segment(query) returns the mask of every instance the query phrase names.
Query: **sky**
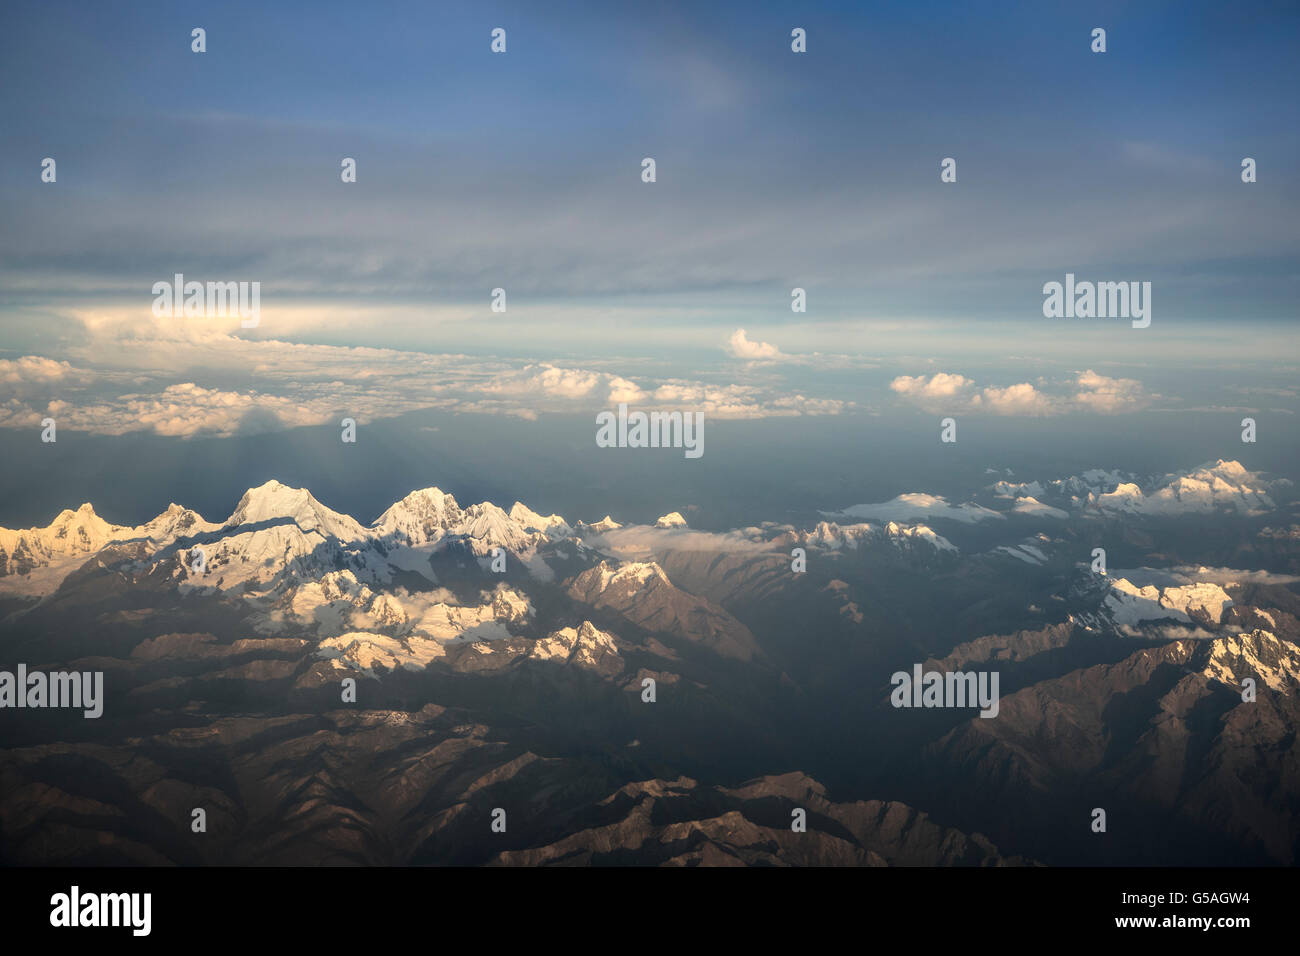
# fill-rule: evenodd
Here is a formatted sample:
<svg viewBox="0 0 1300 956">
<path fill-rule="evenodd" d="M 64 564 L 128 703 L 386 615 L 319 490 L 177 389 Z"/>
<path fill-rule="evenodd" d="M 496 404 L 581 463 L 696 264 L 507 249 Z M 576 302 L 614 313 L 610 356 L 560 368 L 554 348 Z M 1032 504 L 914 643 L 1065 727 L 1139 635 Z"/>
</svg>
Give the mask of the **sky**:
<svg viewBox="0 0 1300 956">
<path fill-rule="evenodd" d="M 345 415 L 365 425 L 427 410 L 524 421 L 630 405 L 689 408 L 715 419 L 774 421 L 912 414 L 1015 418 L 1035 427 L 1063 416 L 1246 414 L 1294 419 L 1297 357 L 1300 9 L 1289 3 L 657 4 L 41 3 L 14 0 L 0 17 L 0 426 L 36 438 L 47 416 L 67 435 L 147 435 L 183 442 L 335 425 Z M 1045 318 L 1043 286 L 1070 273 L 1082 280 L 1151 282 L 1151 326 L 1134 330 L 1127 320 Z M 151 287 L 180 273 L 190 280 L 260 282 L 259 325 L 241 329 L 238 317 L 156 317 Z M 340 181 L 342 158 L 357 160 L 357 182 Z M 807 31 L 807 53 L 791 52 L 793 28 Z M 206 30 L 206 53 L 191 52 L 192 28 Z M 1257 182 L 1242 183 L 1242 158 L 1256 160 Z M 1091 52 L 1093 28 L 1106 29 L 1106 53 Z M 807 312 L 791 312 L 793 288 L 806 290 Z M 940 181 L 943 159 L 956 159 L 956 182 Z M 56 159 L 57 181 L 41 181 L 43 158 Z M 506 53 L 489 49 L 495 27 L 506 30 Z M 506 312 L 490 310 L 494 288 L 506 290 Z M 643 158 L 655 159 L 656 182 L 642 182 Z"/>
</svg>

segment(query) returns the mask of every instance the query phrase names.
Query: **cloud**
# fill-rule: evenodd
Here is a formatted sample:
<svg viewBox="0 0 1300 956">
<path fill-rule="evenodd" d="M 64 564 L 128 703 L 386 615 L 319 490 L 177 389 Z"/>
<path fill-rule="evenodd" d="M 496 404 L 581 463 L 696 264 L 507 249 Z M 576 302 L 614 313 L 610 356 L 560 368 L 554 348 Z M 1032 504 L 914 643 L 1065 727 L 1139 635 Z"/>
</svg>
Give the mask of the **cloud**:
<svg viewBox="0 0 1300 956">
<path fill-rule="evenodd" d="M 1098 374 L 1090 369 L 1079 374 L 1077 381 L 1080 390 L 1073 397 L 1074 402 L 1085 409 L 1108 414 L 1137 410 L 1149 403 L 1149 397 L 1141 383 L 1136 380 L 1111 378 Z"/>
<path fill-rule="evenodd" d="M 568 369 L 549 365 L 535 366 L 529 365 L 517 373 L 504 374 L 483 389 L 487 392 L 505 394 L 539 394 L 561 398 L 574 399 L 585 397 L 597 387 L 603 376 L 599 373 L 576 369 Z"/>
<path fill-rule="evenodd" d="M 984 408 L 997 414 L 1008 415 L 1042 415 L 1051 414 L 1054 409 L 1054 402 L 1029 383 L 1021 383 L 1002 388 L 988 387 L 972 400 L 974 405 Z"/>
<path fill-rule="evenodd" d="M 889 388 L 903 398 L 929 410 L 981 412 L 1010 416 L 1043 416 L 1082 412 L 1113 414 L 1135 411 L 1146 407 L 1153 397 L 1138 380 L 1112 378 L 1087 370 L 1066 381 L 1030 383 L 979 387 L 976 382 L 962 375 L 940 372 L 930 376 L 898 376 L 891 383 Z"/>
<path fill-rule="evenodd" d="M 632 381 L 618 376 L 613 376 L 610 380 L 610 391 L 608 401 L 612 404 L 618 404 L 625 403 L 630 404 L 644 401 L 647 397 L 645 392 Z"/>
<path fill-rule="evenodd" d="M 773 361 L 785 358 L 776 346 L 765 342 L 754 342 L 748 339 L 746 330 L 738 327 L 729 338 L 727 345 L 727 351 L 735 357 L 749 361 Z"/>
<path fill-rule="evenodd" d="M 89 372 L 73 367 L 68 361 L 58 361 L 37 356 L 23 356 L 16 360 L 0 360 L 0 385 L 15 388 L 26 385 L 43 385 L 51 383 L 71 381 L 83 381 L 91 377 Z"/>
<path fill-rule="evenodd" d="M 757 553 L 772 550 L 775 546 L 774 542 L 765 540 L 758 529 L 739 529 L 723 532 L 708 532 L 691 529 L 659 529 L 650 525 L 628 525 L 587 539 L 593 547 L 609 550 L 625 560 L 653 560 L 657 554 L 667 551 L 688 551 Z"/>
<path fill-rule="evenodd" d="M 223 436 L 336 423 L 343 416 L 371 422 L 429 408 L 536 419 L 540 414 L 585 412 L 623 403 L 702 412 L 713 418 L 747 419 L 838 414 L 851 403 L 787 392 L 779 382 L 732 385 L 671 378 L 635 381 L 617 372 L 562 364 L 368 347 L 313 344 L 245 337 L 206 323 L 100 311 L 77 316 L 81 337 L 68 351 L 74 363 L 31 356 L 0 362 L 0 427 L 29 427 L 49 413 L 65 428 L 113 435 L 142 430 L 173 437 Z"/>
<path fill-rule="evenodd" d="M 204 434 L 223 436 L 273 431 L 283 428 L 323 424 L 333 420 L 338 403 L 326 397 L 309 401 L 259 393 L 253 390 L 231 391 L 203 388 L 193 383 L 180 383 L 167 387 L 155 395 L 125 395 L 116 401 L 69 409 L 66 419 L 70 428 L 110 434 L 119 434 L 144 428 L 162 436 L 189 437 Z"/>
<path fill-rule="evenodd" d="M 792 395 L 774 395 L 767 389 L 750 385 L 735 384 L 719 385 L 679 380 L 669 380 L 652 391 L 649 398 L 652 403 L 664 407 L 698 411 L 715 418 L 744 419 L 809 415 L 838 415 L 853 404 L 848 402 L 826 399 L 809 399 L 800 394 Z"/>
<path fill-rule="evenodd" d="M 973 381 L 960 375 L 939 372 L 928 378 L 924 376 L 900 376 L 891 381 L 890 388 L 901 395 L 921 401 L 954 397 L 974 385 Z"/>
</svg>

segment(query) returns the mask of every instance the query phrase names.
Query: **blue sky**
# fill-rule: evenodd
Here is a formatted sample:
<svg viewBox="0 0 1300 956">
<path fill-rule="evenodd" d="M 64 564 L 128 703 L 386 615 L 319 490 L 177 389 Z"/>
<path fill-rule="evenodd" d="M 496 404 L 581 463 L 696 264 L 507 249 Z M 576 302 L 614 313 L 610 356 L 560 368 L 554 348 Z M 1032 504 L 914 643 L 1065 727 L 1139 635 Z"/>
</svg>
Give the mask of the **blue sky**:
<svg viewBox="0 0 1300 956">
<path fill-rule="evenodd" d="M 286 425 L 318 423 L 353 401 L 369 415 L 401 412 L 450 382 L 438 399 L 518 415 L 577 400 L 695 401 L 715 415 L 874 413 L 930 392 L 969 411 L 1037 414 L 1232 404 L 1224 394 L 1175 394 L 1176 372 L 1233 365 L 1256 386 L 1283 391 L 1294 378 L 1299 144 L 1296 133 L 1300 14 L 1294 4 L 614 4 L 595 10 L 584 4 L 12 3 L 0 11 L 0 219 L 0 345 L 8 425 L 24 427 L 62 401 L 70 414 L 114 396 L 80 419 L 92 431 L 192 415 L 194 402 L 239 410 L 253 389 Z M 148 318 L 151 284 L 179 272 L 191 279 L 260 281 L 264 316 L 259 328 L 161 326 Z M 1044 319 L 1041 286 L 1072 271 L 1082 279 L 1151 281 L 1153 326 Z M 390 369 L 402 388 L 364 398 L 328 383 L 374 381 Z M 1105 386 L 1132 406 L 1082 396 L 1085 372 L 1130 385 Z M 180 385 L 195 389 L 145 407 L 120 398 Z M 1000 390 L 1025 382 L 1048 398 L 1013 406 Z M 358 183 L 340 183 L 339 161 L 357 158 Z M 792 287 L 807 289 L 808 313 L 790 313 Z M 489 52 L 490 30 L 507 29 L 507 54 Z M 57 158 L 58 183 L 39 182 L 44 156 Z M 790 52 L 792 27 L 808 30 L 808 53 Z M 494 287 L 509 293 L 505 316 L 487 309 Z M 1243 156 L 1258 161 L 1258 183 L 1240 182 Z M 957 159 L 957 183 L 939 182 L 942 158 Z M 190 52 L 192 27 L 207 29 L 207 53 Z M 642 157 L 656 158 L 658 182 L 640 182 Z M 1107 29 L 1107 53 L 1090 52 L 1094 26 Z M 933 385 L 936 372 L 964 380 L 951 391 Z M 900 378 L 926 378 L 925 390 L 895 387 Z M 425 355 L 474 355 L 475 365 Z"/>
</svg>

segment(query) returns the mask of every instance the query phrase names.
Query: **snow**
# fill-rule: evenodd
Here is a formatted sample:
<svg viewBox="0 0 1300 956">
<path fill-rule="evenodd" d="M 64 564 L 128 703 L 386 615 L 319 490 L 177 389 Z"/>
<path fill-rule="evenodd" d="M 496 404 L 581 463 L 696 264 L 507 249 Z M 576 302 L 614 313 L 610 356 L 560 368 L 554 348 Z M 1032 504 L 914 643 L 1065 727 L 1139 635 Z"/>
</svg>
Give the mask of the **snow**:
<svg viewBox="0 0 1300 956">
<path fill-rule="evenodd" d="M 1186 613 L 1194 609 L 1203 610 L 1215 624 L 1221 622 L 1224 610 L 1233 605 L 1233 601 L 1219 585 L 1205 582 L 1184 586 L 1163 589 L 1160 602 L 1166 606 L 1176 608 Z"/>
<path fill-rule="evenodd" d="M 172 502 L 165 511 L 136 530 L 156 544 L 169 544 L 180 538 L 186 538 L 217 531 L 222 525 L 205 521 L 198 513 Z"/>
<path fill-rule="evenodd" d="M 797 532 L 797 538 L 802 545 L 837 550 L 845 549 L 854 550 L 869 542 L 887 542 L 901 549 L 917 543 L 924 543 L 938 551 L 955 551 L 959 550 L 945 538 L 924 524 L 906 525 L 892 521 L 882 525 L 863 523 L 841 525 L 835 522 L 821 521 L 810 531 Z"/>
<path fill-rule="evenodd" d="M 130 536 L 134 529 L 113 525 L 100 518 L 89 503 L 84 503 L 76 511 L 62 510 L 47 527 L 22 530 L 0 529 L 0 550 L 4 550 L 0 562 L 0 571 L 16 573 L 19 566 L 29 563 L 36 564 L 48 563 L 51 559 L 95 553 L 112 541 Z"/>
<path fill-rule="evenodd" d="M 670 585 L 668 576 L 656 562 L 626 562 L 615 569 L 608 562 L 602 561 L 597 567 L 600 581 L 598 593 L 603 593 L 613 585 L 619 585 L 629 592 L 639 591 L 653 580 L 658 580 Z"/>
<path fill-rule="evenodd" d="M 669 528 L 686 527 L 687 523 L 683 516 L 678 512 L 674 511 L 657 519 L 655 526 L 657 528 Z"/>
<path fill-rule="evenodd" d="M 309 491 L 273 480 L 247 490 L 226 522 L 215 524 L 176 504 L 137 529 L 113 525 L 98 518 L 90 504 L 60 513 L 48 527 L 16 531 L 0 528 L 0 593 L 41 596 L 54 590 L 89 557 L 114 542 L 142 541 L 153 555 L 177 541 L 189 544 L 154 560 L 170 564 L 170 575 L 181 580 L 183 588 L 218 589 L 249 593 L 281 581 L 293 582 L 317 578 L 341 565 L 354 568 L 373 584 L 391 580 L 392 569 L 411 570 L 432 579 L 428 556 L 454 541 L 463 543 L 476 556 L 484 558 L 500 547 L 520 557 L 538 577 L 548 577 L 551 569 L 533 556 L 541 544 L 573 534 L 571 528 L 560 515 L 541 516 L 517 501 L 509 513 L 486 501 L 462 510 L 453 497 L 434 487 L 414 491 L 385 511 L 370 528 L 321 504 Z M 208 571 L 200 575 L 191 570 L 201 548 Z"/>
<path fill-rule="evenodd" d="M 350 632 L 322 641 L 317 656 L 341 663 L 370 676 L 376 676 L 374 669 L 378 664 L 391 671 L 400 667 L 410 670 L 422 669 L 435 659 L 445 656 L 446 649 L 443 643 L 416 637 L 400 639 L 373 632 Z"/>
<path fill-rule="evenodd" d="M 1181 611 L 1164 607 L 1160 601 L 1160 590 L 1154 586 L 1137 587 L 1126 579 L 1120 578 L 1112 583 L 1110 591 L 1102 603 L 1110 620 L 1120 628 L 1132 628 L 1144 621 L 1151 620 L 1171 619 L 1184 623 L 1191 623 L 1191 619 Z"/>
<path fill-rule="evenodd" d="M 446 655 L 448 642 L 411 635 L 396 637 L 370 631 L 350 631 L 321 640 L 316 656 L 332 661 L 336 668 L 353 669 L 369 676 L 377 676 L 375 668 L 419 670 Z M 566 627 L 552 632 L 531 644 L 523 655 L 537 660 L 569 663 L 584 667 L 595 667 L 611 657 L 621 662 L 615 637 L 585 620 L 578 628 Z M 477 653 L 488 654 L 503 652 L 502 646 L 477 639 L 471 646 Z M 518 654 L 518 644 L 513 644 L 505 652 Z"/>
<path fill-rule="evenodd" d="M 1047 483 L 999 481 L 990 486 L 998 497 L 1015 498 L 1015 512 L 1043 517 L 1066 518 L 1069 513 L 1043 501 L 1044 497 L 1071 507 L 1118 514 L 1170 515 L 1227 511 L 1248 515 L 1260 514 L 1275 509 L 1269 492 L 1273 483 L 1246 469 L 1240 462 L 1220 460 L 1203 464 L 1186 472 L 1166 475 L 1156 482 L 1144 485 L 1132 476 L 1116 470 L 1091 469 L 1078 476 L 1056 480 Z"/>
<path fill-rule="evenodd" d="M 394 562 L 418 570 L 427 566 L 427 555 L 454 540 L 463 541 L 476 557 L 490 556 L 496 547 L 524 556 L 549 540 L 570 536 L 573 530 L 560 515 L 541 516 L 517 501 L 509 513 L 487 501 L 462 509 L 453 497 L 434 487 L 412 492 L 383 513 L 372 526 L 372 532 L 387 543 L 399 546 L 393 557 Z M 414 555 L 400 553 L 403 547 L 414 550 Z"/>
<path fill-rule="evenodd" d="M 998 497 L 1011 498 L 1022 494 L 1033 497 L 1042 496 L 1045 492 L 1039 481 L 1025 482 L 1010 482 L 1002 480 L 993 484 L 991 488 Z"/>
<path fill-rule="evenodd" d="M 1219 585 L 1205 582 L 1182 586 L 1161 588 L 1154 585 L 1138 587 L 1124 577 L 1113 581 L 1103 604 L 1108 616 L 1113 623 L 1122 628 L 1133 628 L 1144 621 L 1171 620 L 1187 624 L 1193 624 L 1192 611 L 1202 611 L 1213 623 L 1220 623 L 1224 611 L 1234 603 Z"/>
<path fill-rule="evenodd" d="M 461 519 L 461 511 L 454 498 L 435 487 L 413 491 L 387 509 L 371 526 L 374 532 L 387 539 L 413 546 L 419 546 L 440 539 L 447 529 L 454 527 Z"/>
<path fill-rule="evenodd" d="M 509 518 L 529 531 L 541 532 L 554 539 L 568 537 L 573 533 L 573 529 L 561 516 L 554 514 L 544 517 L 533 511 L 517 500 L 509 512 Z"/>
<path fill-rule="evenodd" d="M 80 567 L 94 554 L 111 545 L 135 541 L 150 542 L 155 548 L 172 543 L 177 539 L 215 530 L 221 526 L 206 522 L 196 513 L 173 504 L 164 512 L 142 526 L 132 527 L 113 525 L 99 517 L 90 503 L 83 503 L 76 511 L 62 510 L 47 527 L 16 530 L 0 528 L 0 593 L 37 597 L 53 592 L 67 576 Z"/>
<path fill-rule="evenodd" d="M 292 488 L 272 480 L 246 492 L 225 525 L 229 528 L 290 520 L 305 532 L 313 531 L 345 542 L 367 538 L 369 533 L 354 519 L 326 508 L 305 489 Z"/>
<path fill-rule="evenodd" d="M 1103 510 L 1135 511 L 1140 510 L 1143 502 L 1143 495 L 1139 485 L 1132 483 L 1121 483 L 1113 491 L 1096 496 L 1097 506 Z"/>
<path fill-rule="evenodd" d="M 1046 563 L 1046 556 L 1039 549 L 1026 545 L 1011 546 L 1003 545 L 994 549 L 994 553 L 1004 553 L 1028 564 L 1037 566 Z"/>
<path fill-rule="evenodd" d="M 566 661 L 582 666 L 594 667 L 607 655 L 618 656 L 618 648 L 614 636 L 600 630 L 588 621 L 584 621 L 579 628 L 567 627 L 552 632 L 546 637 L 535 642 L 529 653 L 530 657 L 541 660 Z"/>
<path fill-rule="evenodd" d="M 844 548 L 856 549 L 862 540 L 877 536 L 880 532 L 870 523 L 860 523 L 842 526 L 834 522 L 820 521 L 812 531 L 804 532 L 799 537 L 800 543 L 836 550 Z"/>
<path fill-rule="evenodd" d="M 917 518 L 937 519 L 944 518 L 964 523 L 974 523 L 985 520 L 1005 518 L 1000 513 L 973 503 L 950 505 L 944 497 L 920 493 L 908 493 L 900 495 L 888 502 L 855 505 L 838 512 L 822 512 L 829 516 L 843 516 L 868 519 L 904 521 Z"/>
<path fill-rule="evenodd" d="M 1272 483 L 1249 471 L 1237 461 L 1219 460 L 1213 463 L 1206 463 L 1186 473 L 1168 475 L 1146 493 L 1136 484 L 1130 482 L 1120 483 L 1114 491 L 1093 496 L 1092 505 L 1099 510 L 1135 514 L 1168 515 L 1230 511 L 1245 515 L 1261 514 L 1274 509 L 1275 505 L 1268 493 Z"/>
<path fill-rule="evenodd" d="M 1065 511 L 1045 504 L 1030 496 L 1016 498 L 1013 509 L 1016 513 L 1042 517 L 1049 517 L 1059 519 L 1067 519 L 1070 515 Z"/>
<path fill-rule="evenodd" d="M 1300 652 L 1291 644 L 1278 638 L 1267 630 L 1258 629 L 1251 632 L 1216 639 L 1211 657 L 1203 672 L 1207 677 L 1231 685 L 1235 691 L 1240 691 L 1243 677 L 1252 677 L 1260 680 L 1274 691 L 1293 695 L 1300 687 Z"/>
</svg>

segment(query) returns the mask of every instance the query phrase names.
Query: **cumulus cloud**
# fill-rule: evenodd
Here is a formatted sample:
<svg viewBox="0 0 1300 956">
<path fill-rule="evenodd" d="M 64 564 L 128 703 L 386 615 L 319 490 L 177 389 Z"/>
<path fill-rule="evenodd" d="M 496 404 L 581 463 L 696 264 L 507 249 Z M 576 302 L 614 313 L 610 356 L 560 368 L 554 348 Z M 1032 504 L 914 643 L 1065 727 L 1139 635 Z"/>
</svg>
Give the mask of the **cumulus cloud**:
<svg viewBox="0 0 1300 956">
<path fill-rule="evenodd" d="M 971 401 L 975 405 L 997 414 L 1010 415 L 1043 415 L 1050 414 L 1055 410 L 1053 401 L 1029 383 L 1020 383 L 1003 388 L 987 387 Z"/>
<path fill-rule="evenodd" d="M 42 385 L 59 382 L 84 381 L 90 378 L 90 373 L 85 370 L 73 367 L 70 363 L 37 356 L 24 356 L 14 360 L 0 360 L 0 385 L 15 389 L 25 385 Z"/>
<path fill-rule="evenodd" d="M 641 402 L 646 399 L 647 395 L 636 383 L 620 376 L 612 376 L 609 381 L 610 389 L 608 400 L 611 404 L 625 403 L 630 404 Z"/>
<path fill-rule="evenodd" d="M 890 388 L 901 395 L 920 401 L 949 398 L 957 395 L 973 386 L 973 382 L 961 375 L 939 372 L 928 378 L 924 376 L 900 376 L 891 381 Z"/>
<path fill-rule="evenodd" d="M 1087 370 L 1079 374 L 1077 381 L 1079 389 L 1073 397 L 1074 402 L 1085 409 L 1108 414 L 1135 410 L 1145 406 L 1149 399 L 1142 384 L 1136 380 L 1112 378 L 1101 375 L 1091 370 Z"/>
<path fill-rule="evenodd" d="M 775 361 L 784 358 L 778 347 L 766 342 L 756 342 L 749 340 L 745 329 L 737 328 L 728 339 L 727 352 L 735 357 L 749 361 Z"/>
<path fill-rule="evenodd" d="M 898 376 L 890 384 L 890 389 L 903 398 L 928 410 L 971 411 L 1010 416 L 1041 416 L 1080 412 L 1111 414 L 1133 411 L 1146 407 L 1152 397 L 1138 380 L 1112 378 L 1087 370 L 1066 381 L 1032 383 L 1026 382 L 1003 386 L 981 386 L 963 375 L 940 372 L 930 376 Z"/>
<path fill-rule="evenodd" d="M 505 373 L 483 388 L 487 392 L 505 394 L 540 394 L 562 398 L 575 399 L 585 397 L 595 389 L 602 379 L 602 374 L 578 369 L 567 369 L 551 365 L 535 366 L 530 365 L 515 373 Z"/>
<path fill-rule="evenodd" d="M 125 395 L 111 402 L 69 408 L 65 417 L 70 428 L 110 434 L 118 434 L 143 428 L 164 436 L 191 437 L 202 434 L 222 436 L 277 430 L 281 428 L 323 424 L 334 419 L 337 404 L 330 399 L 303 400 L 259 393 L 253 390 L 237 391 L 204 388 L 192 383 L 177 383 L 153 395 Z"/>
</svg>

